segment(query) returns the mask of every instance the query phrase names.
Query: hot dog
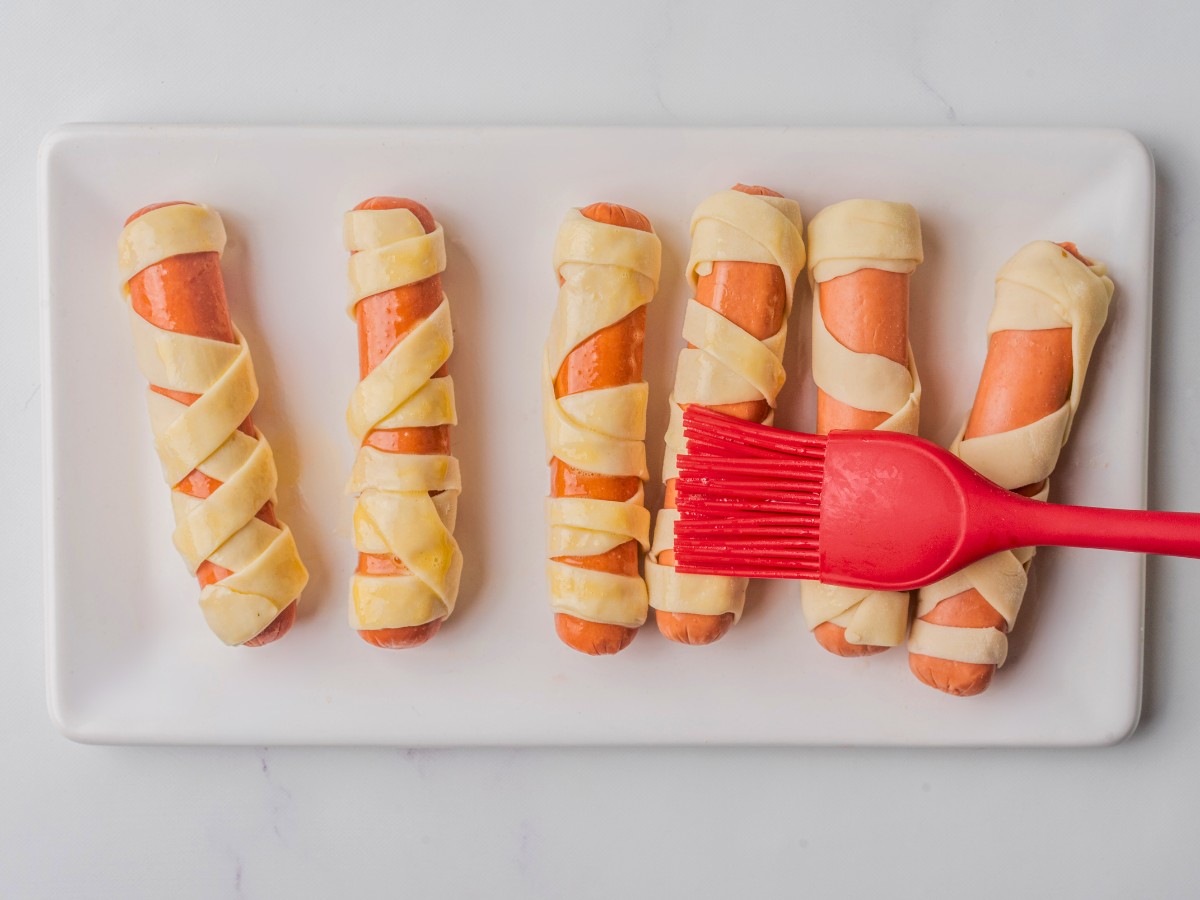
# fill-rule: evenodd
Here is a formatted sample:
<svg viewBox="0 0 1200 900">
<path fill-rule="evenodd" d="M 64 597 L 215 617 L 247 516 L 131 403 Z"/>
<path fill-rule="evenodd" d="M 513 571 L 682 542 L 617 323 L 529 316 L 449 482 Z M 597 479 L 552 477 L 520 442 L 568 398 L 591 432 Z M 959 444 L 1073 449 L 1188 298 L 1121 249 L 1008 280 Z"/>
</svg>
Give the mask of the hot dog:
<svg viewBox="0 0 1200 900">
<path fill-rule="evenodd" d="M 835 429 L 880 430 L 917 433 L 921 388 L 908 340 L 909 278 L 923 258 L 920 224 L 915 208 L 907 204 L 870 200 L 848 200 L 820 211 L 809 225 L 809 261 L 814 293 L 813 328 L 813 372 L 818 388 L 817 431 L 824 435 Z M 907 628 L 909 600 L 908 593 L 864 591 L 803 582 L 801 588 L 802 607 L 807 623 L 821 646 L 842 657 L 870 656 L 902 642 Z"/>
<path fill-rule="evenodd" d="M 354 518 L 358 565 L 351 581 L 350 622 L 364 641 L 379 648 L 400 649 L 421 645 L 435 635 L 454 607 L 463 559 L 452 534 L 459 488 L 458 462 L 451 455 L 449 426 L 455 422 L 453 387 L 445 362 L 453 347 L 448 305 L 439 276 L 446 263 L 442 231 L 427 208 L 413 200 L 376 196 L 361 203 L 345 217 L 345 242 L 350 251 L 351 311 L 358 328 L 360 382 L 352 397 L 346 419 L 359 447 L 350 489 L 357 495 Z"/>
<path fill-rule="evenodd" d="M 665 497 L 646 566 L 650 598 L 660 632 L 671 640 L 696 646 L 710 643 L 725 635 L 742 612 L 747 580 L 677 573 L 674 568 L 675 478 L 675 457 L 683 448 L 681 411 L 689 403 L 698 403 L 724 413 L 755 422 L 770 421 L 784 376 L 781 360 L 795 281 L 805 262 L 799 205 L 766 188 L 740 185 L 706 199 L 694 213 L 691 226 L 693 242 L 687 273 L 696 291 L 683 326 L 688 346 L 681 354 L 671 406 L 664 471 Z"/>
<path fill-rule="evenodd" d="M 635 209 L 608 203 L 597 203 L 569 213 L 558 234 L 555 252 L 559 299 L 546 349 L 543 402 L 551 478 L 548 575 L 558 637 L 571 648 L 590 655 L 616 654 L 629 645 L 647 614 L 646 589 L 638 571 L 639 544 L 646 547 L 650 518 L 644 507 L 642 482 L 647 478 L 644 442 L 647 387 L 642 378 L 646 304 L 653 298 L 659 276 L 661 247 L 648 219 Z"/>
<path fill-rule="evenodd" d="M 140 366 L 149 383 L 148 401 L 159 454 L 172 489 L 176 523 L 175 542 L 201 586 L 201 608 L 212 630 L 228 644 L 259 647 L 281 638 L 294 624 L 297 597 L 308 579 L 289 530 L 277 520 L 274 507 L 275 470 L 270 448 L 251 422 L 249 411 L 258 395 L 248 352 L 230 317 L 220 264 L 226 236 L 218 213 L 192 203 L 175 201 L 143 207 L 127 219 L 119 245 L 119 261 L 130 306 Z"/>
<path fill-rule="evenodd" d="M 1050 477 L 1077 410 L 1093 347 L 1105 321 L 1114 286 L 1103 264 L 1084 257 L 1073 245 L 1038 241 L 1024 247 L 1002 268 L 996 279 L 996 303 L 988 328 L 988 351 L 975 400 L 962 432 L 950 448 L 980 472 L 1005 488 L 1039 499 L 1047 498 Z M 926 685 L 956 696 L 971 696 L 985 691 L 1007 654 L 1007 634 L 1014 625 L 1024 592 L 1033 549 L 995 554 L 921 591 L 909 643 L 909 668 Z"/>
</svg>

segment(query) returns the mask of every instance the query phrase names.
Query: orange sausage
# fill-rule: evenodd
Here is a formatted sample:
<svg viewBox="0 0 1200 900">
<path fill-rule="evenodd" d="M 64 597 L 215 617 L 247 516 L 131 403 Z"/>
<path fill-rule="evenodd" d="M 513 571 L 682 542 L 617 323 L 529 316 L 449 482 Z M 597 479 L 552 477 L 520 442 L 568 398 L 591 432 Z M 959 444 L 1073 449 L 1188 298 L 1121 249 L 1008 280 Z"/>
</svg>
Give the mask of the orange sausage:
<svg viewBox="0 0 1200 900">
<path fill-rule="evenodd" d="M 580 392 L 639 382 L 642 378 L 646 309 L 642 306 L 621 320 L 598 331 L 573 349 L 562 363 L 554 381 L 555 398 Z M 623 502 L 634 496 L 641 485 L 639 477 L 601 475 L 573 468 L 556 457 L 550 463 L 552 497 L 582 497 Z M 573 649 L 592 655 L 616 654 L 629 645 L 636 634 L 636 629 L 619 625 L 593 622 L 563 613 L 555 613 L 555 627 L 559 638 Z M 584 557 L 563 556 L 554 558 L 558 562 L 592 570 L 638 577 L 638 543 L 631 539 L 602 554 Z M 581 210 L 582 215 L 594 221 L 648 232 L 652 231 L 651 223 L 644 215 L 630 208 L 608 203 L 596 203 Z"/>
<path fill-rule="evenodd" d="M 782 270 L 777 265 L 742 261 L 718 261 L 713 263 L 711 272 L 698 279 L 695 299 L 760 340 L 776 335 L 781 326 L 786 305 L 787 287 Z M 656 625 L 665 637 L 681 643 L 699 645 L 712 643 L 726 634 L 733 624 L 732 612 L 717 616 L 655 610 Z M 752 422 L 762 422 L 771 410 L 765 399 L 710 407 L 719 412 Z M 749 194 L 776 197 L 783 196 L 765 187 L 736 184 L 733 189 Z M 670 479 L 665 486 L 664 507 L 675 509 L 675 479 Z M 674 565 L 675 555 L 671 548 L 659 552 L 658 563 L 668 566 Z"/>
<path fill-rule="evenodd" d="M 821 283 L 819 293 L 821 314 L 831 336 L 852 351 L 880 355 L 903 365 L 907 363 L 909 296 L 910 275 L 866 268 Z M 871 430 L 890 417 L 884 412 L 861 410 L 842 403 L 818 388 L 817 432 L 824 435 L 836 429 Z M 845 638 L 845 627 L 826 621 L 812 630 L 823 649 L 842 657 L 863 657 L 883 652 L 887 647 L 849 643 Z"/>
<path fill-rule="evenodd" d="M 444 297 L 439 273 L 428 278 L 364 298 L 355 308 L 358 327 L 360 380 L 370 373 L 410 331 L 437 309 Z M 385 452 L 411 454 L 450 454 L 450 426 L 435 426 L 371 430 L 364 439 L 363 444 Z M 437 619 L 422 625 L 357 631 L 359 636 L 368 643 L 380 648 L 399 649 L 414 647 L 426 642 L 438 632 L 444 619 Z M 413 200 L 391 197 L 373 197 L 354 207 L 361 210 L 409 209 L 428 234 L 436 228 L 435 220 L 427 208 Z M 403 562 L 393 556 L 359 553 L 357 572 L 364 575 L 385 576 L 410 574 Z M 441 377 L 448 373 L 444 364 L 432 377 Z"/>
<path fill-rule="evenodd" d="M 145 268 L 128 281 L 132 309 L 145 320 L 162 329 L 229 343 L 236 341 L 226 299 L 218 252 L 177 255 Z M 294 600 L 257 635 L 244 642 L 243 646 L 261 646 L 279 639 L 293 626 L 297 606 Z M 206 498 L 222 485 L 219 481 L 194 470 L 172 488 L 182 493 L 201 499 Z M 219 581 L 230 575 L 231 571 L 205 560 L 195 573 L 202 588 Z M 151 384 L 151 390 L 190 406 L 199 395 L 164 389 Z M 272 502 L 268 501 L 257 514 L 258 519 L 278 528 Z M 152 210 L 185 202 L 173 201 L 150 205 L 139 210 L 126 219 L 126 225 Z M 249 416 L 239 428 L 249 436 L 254 436 L 254 427 Z"/>
<path fill-rule="evenodd" d="M 1073 371 L 1072 334 L 1070 327 L 1035 331 L 1000 331 L 991 336 L 983 370 L 964 436 L 970 438 L 999 433 L 1028 425 L 1059 409 L 1070 395 Z M 966 663 L 910 653 L 909 668 L 921 682 L 955 696 L 970 696 L 983 692 L 990 685 L 996 666 L 989 664 Z M 937 625 L 1008 630 L 1004 618 L 973 588 L 942 600 L 921 619 Z M 1016 491 L 1029 497 L 1041 491 L 1043 483 L 1021 487 Z M 1086 263 L 1072 243 L 1062 243 L 1065 249 Z"/>
</svg>

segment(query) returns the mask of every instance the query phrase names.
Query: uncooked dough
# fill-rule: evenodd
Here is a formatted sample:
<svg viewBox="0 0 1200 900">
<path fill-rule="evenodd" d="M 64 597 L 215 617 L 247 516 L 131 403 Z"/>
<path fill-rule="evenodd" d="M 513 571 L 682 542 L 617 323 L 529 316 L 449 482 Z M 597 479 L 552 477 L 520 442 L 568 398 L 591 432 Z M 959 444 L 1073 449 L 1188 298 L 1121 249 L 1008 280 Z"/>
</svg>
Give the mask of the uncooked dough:
<svg viewBox="0 0 1200 900">
<path fill-rule="evenodd" d="M 657 288 L 661 262 L 661 244 L 655 233 L 593 221 L 574 208 L 560 226 L 554 252 L 554 268 L 562 280 L 541 371 L 547 460 L 556 457 L 573 468 L 608 476 L 647 478 L 645 438 L 648 385 L 642 382 L 579 392 L 556 398 L 552 382 L 570 352 L 598 331 L 615 324 L 651 300 Z M 639 577 L 592 570 L 562 563 L 554 557 L 598 555 L 634 539 L 646 550 L 650 521 L 641 487 L 626 501 L 554 497 L 547 499 L 548 541 L 547 574 L 553 611 L 585 620 L 634 628 L 644 623 L 647 613 L 646 583 Z"/>
<path fill-rule="evenodd" d="M 795 200 L 728 190 L 710 196 L 697 207 L 691 221 L 692 246 L 686 274 L 694 289 L 700 277 L 711 273 L 714 261 L 741 261 L 776 265 L 781 269 L 787 291 L 782 324 L 777 333 L 761 341 L 693 298 L 688 301 L 682 335 L 692 346 L 680 352 L 670 410 L 662 480 L 678 477 L 677 457 L 684 447 L 681 404 L 721 405 L 731 403 L 766 400 L 771 410 L 765 422 L 772 423 L 777 397 L 786 377 L 781 363 L 796 280 L 805 265 L 802 216 Z M 645 564 L 650 606 L 668 612 L 742 616 L 748 579 L 681 573 L 657 562 L 660 553 L 673 547 L 678 511 L 664 508 L 657 516 L 653 543 Z"/>
<path fill-rule="evenodd" d="M 1055 466 L 1077 410 L 1095 341 L 1104 325 L 1114 288 L 1103 262 L 1084 263 L 1059 245 L 1048 241 L 1036 241 L 1022 248 L 997 274 L 995 306 L 988 326 L 988 335 L 1005 330 L 1038 330 L 1070 327 L 1072 331 L 1073 368 L 1071 394 L 1062 407 L 1026 427 L 964 440 L 965 425 L 949 449 L 986 477 L 1009 490 L 1047 480 Z M 941 601 L 973 588 L 1004 618 L 1009 631 L 1014 627 L 1027 584 L 1026 574 L 1035 550 L 1023 548 L 990 556 L 920 591 L 917 610 L 909 641 L 910 652 L 959 662 L 1003 665 L 1007 654 L 1007 635 L 997 629 L 967 629 L 931 624 L 918 618 L 932 611 Z M 1048 483 L 1034 499 L 1045 500 L 1049 489 Z"/>
<path fill-rule="evenodd" d="M 452 455 L 391 453 L 362 444 L 367 435 L 377 429 L 456 425 L 453 382 L 449 376 L 433 377 L 454 350 L 449 302 L 444 294 L 440 305 L 397 343 L 383 360 L 355 386 L 347 411 L 347 427 L 359 447 L 348 489 L 356 498 L 353 518 L 355 546 L 359 553 L 395 557 L 409 572 L 401 575 L 355 574 L 351 576 L 349 618 L 356 631 L 412 627 L 448 617 L 454 610 L 464 560 L 453 534 L 461 485 L 458 461 Z M 351 317 L 359 300 L 440 274 L 446 264 L 443 228 L 438 223 L 428 235 L 414 213 L 400 209 L 350 211 L 344 218 L 344 243 L 351 252 L 349 267 Z"/>
<path fill-rule="evenodd" d="M 277 474 L 271 448 L 259 431 L 250 436 L 239 430 L 257 401 L 258 391 L 248 347 L 236 328 L 234 344 L 160 329 L 128 307 L 138 364 L 149 385 L 200 396 L 190 405 L 147 389 L 147 403 L 156 447 L 167 484 L 173 487 L 195 470 L 223 484 L 203 500 L 173 489 L 171 496 L 176 525 L 173 541 L 193 575 L 206 559 L 232 573 L 201 590 L 199 605 L 211 630 L 225 643 L 236 646 L 256 636 L 298 597 L 309 579 L 287 525 L 273 526 L 255 517 L 260 509 L 275 498 Z M 227 238 L 218 212 L 200 204 L 173 204 L 146 212 L 125 226 L 119 241 L 118 257 L 124 296 L 129 301 L 128 280 L 145 268 L 184 253 L 222 252 Z"/>
<path fill-rule="evenodd" d="M 911 275 L 923 258 L 920 224 L 916 210 L 910 204 L 858 199 L 834 204 L 815 215 L 808 228 L 810 274 L 813 285 L 813 374 L 815 383 L 827 395 L 853 408 L 890 414 L 875 430 L 915 434 L 918 428 L 921 386 L 910 345 L 905 366 L 881 355 L 854 352 L 836 340 L 827 329 L 820 308 L 821 284 L 866 268 Z M 905 640 L 910 600 L 908 592 L 868 591 L 807 581 L 801 583 L 801 607 L 810 630 L 828 621 L 843 627 L 848 644 L 896 647 Z"/>
</svg>

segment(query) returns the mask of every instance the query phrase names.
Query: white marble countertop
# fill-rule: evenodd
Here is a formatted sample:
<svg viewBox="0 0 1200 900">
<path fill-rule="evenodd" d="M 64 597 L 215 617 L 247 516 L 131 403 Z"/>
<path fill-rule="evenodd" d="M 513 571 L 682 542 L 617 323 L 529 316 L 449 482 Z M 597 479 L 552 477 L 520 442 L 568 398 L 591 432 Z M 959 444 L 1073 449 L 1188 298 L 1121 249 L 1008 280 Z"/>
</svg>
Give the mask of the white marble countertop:
<svg viewBox="0 0 1200 900">
<path fill-rule="evenodd" d="M 0 700 L 8 737 L 0 748 L 0 894 L 6 897 L 434 897 L 793 896 L 798 895 L 1176 897 L 1195 893 L 1200 790 L 1195 764 L 1200 728 L 1200 660 L 1187 637 L 1200 623 L 1196 562 L 1152 560 L 1149 567 L 1144 711 L 1140 730 L 1122 746 L 1092 751 L 627 750 L 443 751 L 88 747 L 58 736 L 45 710 L 42 632 L 34 161 L 38 141 L 51 126 L 70 121 L 289 123 L 998 124 L 1123 126 L 1133 130 L 1155 153 L 1159 180 L 1150 503 L 1161 507 L 1200 509 L 1197 479 L 1200 305 L 1186 275 L 1200 235 L 1200 123 L 1194 111 L 1200 8 L 1173 2 L 1009 3 L 662 4 L 647 2 L 592 4 L 577 18 L 558 4 L 491 4 L 487 11 L 452 13 L 435 4 L 257 5 L 222 0 L 188 8 L 148 2 L 82 4 L 12 0 L 0 6 L 0 254 L 7 280 L 6 327 L 0 331 L 0 569 L 5 575 Z"/>
</svg>

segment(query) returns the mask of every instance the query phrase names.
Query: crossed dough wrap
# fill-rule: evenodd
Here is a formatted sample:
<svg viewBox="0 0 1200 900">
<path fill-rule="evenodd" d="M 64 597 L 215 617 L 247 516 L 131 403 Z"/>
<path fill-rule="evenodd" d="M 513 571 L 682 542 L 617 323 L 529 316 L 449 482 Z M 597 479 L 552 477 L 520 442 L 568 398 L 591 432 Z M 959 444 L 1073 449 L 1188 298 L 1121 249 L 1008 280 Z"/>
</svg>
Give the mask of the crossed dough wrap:
<svg viewBox="0 0 1200 900">
<path fill-rule="evenodd" d="M 806 262 L 799 205 L 790 199 L 725 190 L 709 197 L 696 208 L 691 221 L 692 244 L 686 277 L 694 288 L 701 276 L 711 273 L 714 261 L 742 261 L 778 265 L 786 284 L 786 303 L 781 327 L 775 335 L 761 341 L 693 298 L 687 304 L 682 337 L 695 347 L 681 350 L 672 397 L 663 468 L 664 483 L 678 476 L 677 455 L 684 447 L 681 404 L 720 405 L 765 399 L 771 408 L 766 420 L 770 425 L 785 376 L 782 360 L 795 283 Z M 660 552 L 673 547 L 678 510 L 663 508 L 657 516 L 654 538 L 645 566 L 651 607 L 668 612 L 719 615 L 732 612 L 736 622 L 742 613 L 748 579 L 681 573 L 657 562 Z"/>
<path fill-rule="evenodd" d="M 911 274 L 923 260 L 920 224 L 916 210 L 909 204 L 869 200 L 849 200 L 821 210 L 811 221 L 808 232 L 811 280 L 813 284 L 813 374 L 816 385 L 832 398 L 858 409 L 889 413 L 891 417 L 877 426 L 877 430 L 915 434 L 918 426 L 921 386 L 910 345 L 907 367 L 881 355 L 853 352 L 830 335 L 820 312 L 820 288 L 822 283 L 867 268 Z M 910 600 L 907 592 L 867 591 L 808 582 L 801 582 L 801 606 L 810 631 L 829 620 L 844 628 L 848 643 L 881 646 L 897 646 L 905 640 Z"/>
<path fill-rule="evenodd" d="M 1053 242 L 1037 241 L 1023 247 L 997 274 L 995 304 L 988 326 L 988 335 L 1001 331 L 1071 328 L 1073 368 L 1071 394 L 1062 407 L 1030 425 L 1001 433 L 963 440 L 964 426 L 949 449 L 986 477 L 1010 490 L 1047 480 L 1068 437 L 1079 402 L 1094 344 L 1104 324 L 1114 288 L 1103 262 L 1087 265 Z M 1014 626 L 1027 584 L 1027 571 L 1035 551 L 1030 547 L 990 556 L 920 591 L 916 616 L 924 616 L 944 599 L 973 588 L 1003 617 L 1010 631 Z M 1003 665 L 1007 655 L 1008 635 L 994 628 L 963 628 L 933 624 L 915 619 L 907 646 L 911 653 L 967 663 Z M 1046 500 L 1048 483 L 1034 499 Z"/>
<path fill-rule="evenodd" d="M 449 616 L 455 607 L 463 561 L 453 534 L 461 485 L 458 461 L 452 455 L 390 453 L 362 444 L 372 430 L 457 424 L 452 379 L 448 376 L 432 378 L 452 353 L 453 339 L 448 300 L 444 295 L 437 309 L 409 332 L 355 388 L 347 409 L 347 425 L 359 448 L 347 490 L 357 496 L 353 516 L 355 545 L 359 553 L 394 556 L 410 571 L 407 575 L 352 575 L 350 587 L 350 625 L 358 631 L 417 626 Z M 349 260 L 350 317 L 359 300 L 440 274 L 446 267 L 444 235 L 441 223 L 428 235 L 412 211 L 399 209 L 349 211 L 344 218 L 344 246 L 353 253 Z"/>
<path fill-rule="evenodd" d="M 235 328 L 235 344 L 159 329 L 129 308 L 138 365 L 150 385 L 201 396 L 190 406 L 148 389 L 147 402 L 157 451 L 167 485 L 175 486 L 195 469 L 223 484 L 203 500 L 172 489 L 171 498 L 176 523 L 173 541 L 193 576 L 205 559 L 233 573 L 201 590 L 200 607 L 210 628 L 225 643 L 236 646 L 256 636 L 298 597 L 309 579 L 287 525 L 275 527 L 255 517 L 259 510 L 276 496 L 277 474 L 270 446 L 257 429 L 252 438 L 239 430 L 258 398 L 258 390 L 245 338 Z M 125 226 L 117 247 L 124 297 L 129 300 L 128 280 L 146 268 L 179 254 L 222 252 L 227 238 L 218 212 L 202 205 L 175 204 L 146 212 Z"/>
<path fill-rule="evenodd" d="M 661 264 L 661 242 L 655 233 L 592 221 L 573 208 L 560 226 L 554 250 L 554 267 L 562 281 L 546 347 L 542 374 L 543 412 L 548 461 L 556 457 L 574 468 L 607 476 L 648 478 L 644 443 L 648 389 L 644 381 L 555 397 L 553 379 L 570 352 L 593 334 L 620 321 L 651 300 L 657 288 Z M 626 501 L 552 497 L 547 500 L 548 550 L 547 573 L 553 610 L 589 621 L 636 628 L 644 623 L 647 615 L 646 585 L 642 578 L 580 568 L 556 561 L 553 557 L 598 555 L 634 539 L 646 550 L 650 523 L 641 487 Z"/>
</svg>

